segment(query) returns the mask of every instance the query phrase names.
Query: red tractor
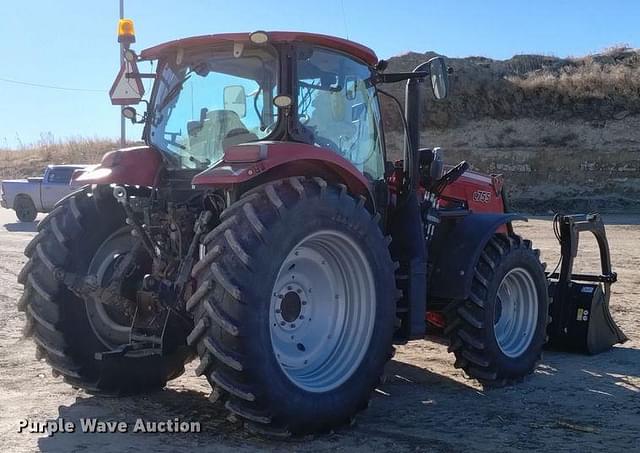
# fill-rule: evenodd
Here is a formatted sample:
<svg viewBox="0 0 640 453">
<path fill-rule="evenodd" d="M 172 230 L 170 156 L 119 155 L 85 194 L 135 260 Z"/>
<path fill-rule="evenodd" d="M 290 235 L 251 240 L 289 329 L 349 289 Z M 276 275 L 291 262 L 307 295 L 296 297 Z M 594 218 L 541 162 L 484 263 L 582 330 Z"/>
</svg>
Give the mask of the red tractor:
<svg viewBox="0 0 640 453">
<path fill-rule="evenodd" d="M 505 385 L 532 373 L 549 335 L 554 342 L 595 352 L 625 339 L 608 315 L 608 293 L 615 276 L 609 266 L 605 234 L 599 216 L 559 217 L 564 260 L 561 274 L 546 274 L 532 243 L 516 234 L 510 222 L 524 218 L 505 209 L 502 177 L 472 173 L 465 162 L 453 167 L 444 166 L 440 149 L 420 149 L 419 130 L 425 84 L 439 100 L 448 93 L 448 70 L 442 57 L 434 58 L 407 73 L 389 73 L 372 50 L 341 38 L 294 32 L 259 32 L 202 36 L 173 41 L 135 53 L 128 49 L 111 93 L 114 104 L 140 102 L 143 92 L 141 78 L 155 79 L 143 116 L 126 106 L 122 114 L 144 125 L 144 145 L 106 153 L 99 167 L 77 178 L 86 186 L 66 198 L 38 225 L 39 232 L 25 250 L 29 259 L 18 279 L 26 287 L 18 307 L 27 313 L 27 332 L 36 342 L 38 355 L 69 383 L 95 393 L 123 395 L 158 389 L 184 372 L 184 364 L 198 356 L 197 374 L 205 376 L 213 388 L 212 397 L 256 432 L 284 435 L 325 431 L 347 422 L 366 406 L 396 345 L 424 337 L 427 327 L 448 340 L 458 366 L 486 385 Z M 379 99 L 385 84 L 406 81 L 404 160 L 387 162 Z M 594 230 L 603 247 L 603 274 L 572 281 L 571 263 L 578 230 Z M 590 304 L 591 318 L 576 327 L 574 310 L 578 303 Z M 158 61 L 153 74 L 139 73 L 137 61 Z M 550 328 L 550 293 L 554 300 Z"/>
</svg>

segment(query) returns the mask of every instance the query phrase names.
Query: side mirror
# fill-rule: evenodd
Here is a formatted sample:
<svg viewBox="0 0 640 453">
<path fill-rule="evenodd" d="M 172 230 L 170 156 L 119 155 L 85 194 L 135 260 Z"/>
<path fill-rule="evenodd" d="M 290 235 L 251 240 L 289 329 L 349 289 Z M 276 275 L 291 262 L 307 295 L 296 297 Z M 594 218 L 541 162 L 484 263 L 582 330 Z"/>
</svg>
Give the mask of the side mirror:
<svg viewBox="0 0 640 453">
<path fill-rule="evenodd" d="M 130 120 L 133 124 L 137 124 L 137 118 L 136 120 L 137 113 L 136 109 L 133 107 L 128 106 L 123 108 L 122 107 L 121 113 L 123 117 Z"/>
<path fill-rule="evenodd" d="M 244 118 L 246 115 L 246 95 L 244 87 L 239 85 L 233 85 L 231 86 L 226 86 L 223 93 L 224 105 L 225 110 L 230 110 L 236 112 L 240 118 Z"/>
<path fill-rule="evenodd" d="M 428 65 L 432 89 L 435 99 L 440 100 L 446 98 L 448 94 L 449 83 L 448 72 L 445 61 L 443 57 L 434 57 L 427 62 Z"/>
<path fill-rule="evenodd" d="M 141 101 L 145 91 L 137 64 L 137 58 L 131 50 L 131 54 L 125 54 L 120 70 L 109 92 L 112 105 L 126 105 L 137 104 Z"/>
</svg>

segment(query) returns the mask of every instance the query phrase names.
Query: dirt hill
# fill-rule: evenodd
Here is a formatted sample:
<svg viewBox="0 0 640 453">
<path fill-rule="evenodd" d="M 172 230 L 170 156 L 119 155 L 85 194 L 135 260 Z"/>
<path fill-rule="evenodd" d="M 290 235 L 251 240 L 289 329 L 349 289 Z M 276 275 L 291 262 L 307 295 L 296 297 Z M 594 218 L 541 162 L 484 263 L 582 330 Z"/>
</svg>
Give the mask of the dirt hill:
<svg viewBox="0 0 640 453">
<path fill-rule="evenodd" d="M 452 163 L 465 159 L 481 171 L 506 174 L 511 198 L 515 207 L 531 211 L 598 209 L 612 211 L 640 210 L 640 52 L 626 48 L 614 48 L 603 53 L 581 58 L 562 58 L 534 55 L 519 55 L 504 61 L 480 57 L 457 58 L 447 59 L 452 69 L 450 98 L 439 102 L 430 100 L 425 105 L 422 146 L 443 146 L 448 161 Z M 388 145 L 395 150 L 401 149 L 401 121 L 393 106 L 383 101 Z M 424 54 L 410 53 L 389 59 L 389 71 L 408 71 L 437 54 L 429 52 Z M 404 87 L 399 85 L 388 89 L 402 100 Z"/>
</svg>

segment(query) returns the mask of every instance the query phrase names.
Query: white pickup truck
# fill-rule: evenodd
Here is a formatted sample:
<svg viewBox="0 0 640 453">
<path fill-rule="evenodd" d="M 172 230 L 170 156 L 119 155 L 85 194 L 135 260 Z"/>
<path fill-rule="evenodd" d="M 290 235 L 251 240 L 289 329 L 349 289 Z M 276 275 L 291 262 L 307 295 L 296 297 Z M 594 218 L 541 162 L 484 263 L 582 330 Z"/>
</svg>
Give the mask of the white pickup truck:
<svg viewBox="0 0 640 453">
<path fill-rule="evenodd" d="M 78 188 L 69 184 L 75 171 L 85 171 L 89 165 L 48 165 L 42 177 L 31 177 L 26 179 L 6 180 L 1 181 L 0 198 L 0 205 L 5 208 L 14 209 L 19 220 L 23 222 L 31 222 L 35 220 L 38 212 L 49 212 L 60 199 Z"/>
</svg>

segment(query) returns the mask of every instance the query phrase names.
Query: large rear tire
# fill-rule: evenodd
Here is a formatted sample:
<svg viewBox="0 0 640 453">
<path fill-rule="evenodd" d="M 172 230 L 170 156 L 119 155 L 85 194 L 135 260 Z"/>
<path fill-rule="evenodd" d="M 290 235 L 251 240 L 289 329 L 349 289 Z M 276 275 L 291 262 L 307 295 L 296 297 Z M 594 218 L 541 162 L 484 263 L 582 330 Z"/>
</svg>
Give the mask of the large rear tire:
<svg viewBox="0 0 640 453">
<path fill-rule="evenodd" d="M 52 368 L 55 375 L 62 375 L 66 382 L 94 393 L 113 395 L 132 394 L 161 389 L 167 381 L 184 373 L 184 363 L 194 355 L 185 344 L 186 333 L 179 334 L 180 328 L 175 319 L 170 318 L 167 324 L 167 335 L 174 335 L 166 344 L 162 354 L 144 355 L 137 351 L 111 356 L 107 353 L 129 342 L 125 316 L 117 313 L 118 309 L 107 306 L 89 296 L 82 298 L 68 288 L 59 278 L 61 272 L 84 276 L 93 268 L 102 267 L 107 273 L 110 268 L 108 259 L 117 259 L 132 248 L 131 236 L 126 227 L 122 211 L 107 189 L 106 196 L 100 197 L 100 192 L 81 191 L 66 199 L 49 214 L 38 226 L 38 233 L 24 251 L 29 260 L 18 276 L 18 281 L 24 285 L 24 293 L 17 308 L 26 313 L 25 335 L 33 338 L 37 348 L 37 358 L 44 358 Z"/>
<path fill-rule="evenodd" d="M 467 300 L 452 302 L 445 311 L 447 325 L 445 332 L 450 338 L 449 350 L 456 355 L 456 367 L 464 369 L 466 373 L 488 386 L 502 386 L 521 379 L 533 372 L 536 364 L 541 358 L 548 321 L 548 305 L 547 282 L 543 266 L 539 259 L 539 251 L 531 249 L 531 241 L 522 239 L 516 235 L 495 234 L 484 249 L 476 266 L 470 296 Z"/>
<path fill-rule="evenodd" d="M 193 270 L 200 286 L 186 305 L 194 317 L 195 327 L 188 339 L 189 344 L 196 345 L 201 361 L 196 373 L 205 375 L 213 387 L 216 399 L 221 396 L 230 412 L 246 422 L 249 428 L 263 434 L 281 436 L 325 431 L 350 421 L 356 413 L 367 407 L 371 392 L 377 386 L 385 364 L 391 358 L 396 295 L 393 264 L 376 216 L 372 216 L 361 201 L 349 195 L 344 186 L 333 186 L 320 179 L 291 178 L 265 185 L 253 190 L 224 212 L 221 224 L 202 240 L 206 252 Z"/>
</svg>

